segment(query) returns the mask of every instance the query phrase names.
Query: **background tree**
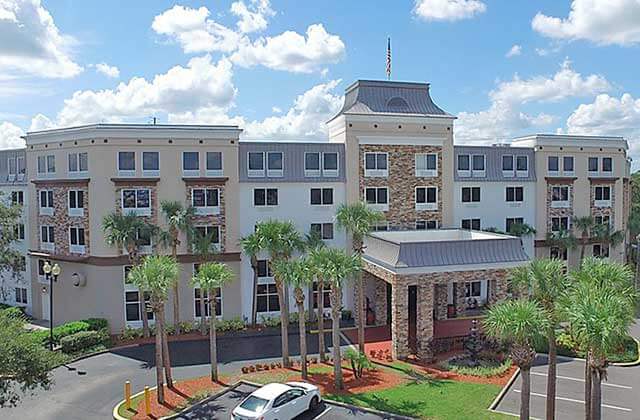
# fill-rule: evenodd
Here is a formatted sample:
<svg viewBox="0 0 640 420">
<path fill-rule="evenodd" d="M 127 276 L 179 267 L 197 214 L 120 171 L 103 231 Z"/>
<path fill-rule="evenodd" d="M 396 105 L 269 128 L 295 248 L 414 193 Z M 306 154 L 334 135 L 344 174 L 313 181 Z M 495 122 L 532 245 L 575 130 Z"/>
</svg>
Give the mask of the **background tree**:
<svg viewBox="0 0 640 420">
<path fill-rule="evenodd" d="M 185 208 L 181 202 L 177 201 L 161 201 L 161 210 L 164 216 L 168 229 L 168 244 L 171 249 L 171 256 L 177 260 L 177 252 L 181 242 L 179 238 L 181 232 L 190 237 L 192 230 L 192 223 L 195 212 L 194 208 L 190 206 Z M 179 293 L 179 278 L 177 278 L 173 290 L 173 322 L 176 334 L 180 334 L 180 316 Z"/>
<path fill-rule="evenodd" d="M 197 230 L 194 230 L 191 236 L 191 244 L 193 252 L 197 255 L 200 266 L 201 265 L 208 261 L 210 261 L 212 257 L 216 252 L 214 245 L 214 232 L 210 232 L 209 234 L 203 233 Z M 204 336 L 207 332 L 205 310 L 206 302 L 201 288 L 200 295 L 200 312 L 201 316 L 200 323 L 200 333 Z"/>
<path fill-rule="evenodd" d="M 15 406 L 24 394 L 40 388 L 45 390 L 49 389 L 53 381 L 50 371 L 62 361 L 62 355 L 48 350 L 35 335 L 25 328 L 25 320 L 21 317 L 13 317 L 6 311 L 0 311 L 0 408 L 4 407 Z"/>
<path fill-rule="evenodd" d="M 216 324 L 216 289 L 221 289 L 235 278 L 233 271 L 224 263 L 214 262 L 208 262 L 200 266 L 198 272 L 193 280 L 194 286 L 199 287 L 200 291 L 201 300 L 204 301 L 204 292 L 207 291 L 208 300 L 210 307 L 210 318 L 209 334 L 210 340 L 210 355 L 211 371 L 210 375 L 211 381 L 218 382 Z M 202 315 L 204 318 L 204 311 Z"/>
<path fill-rule="evenodd" d="M 149 292 L 151 297 L 151 305 L 156 315 L 156 343 L 155 350 L 157 395 L 158 403 L 164 404 L 164 392 L 162 376 L 163 365 L 166 381 L 169 388 L 173 387 L 169 352 L 163 350 L 163 346 L 167 345 L 164 332 L 165 324 L 164 308 L 169 292 L 176 280 L 179 271 L 178 264 L 173 257 L 165 256 L 147 256 L 140 265 L 134 267 L 129 274 L 129 280 L 141 290 Z"/>
<path fill-rule="evenodd" d="M 0 192 L 0 277 L 3 283 L 8 278 L 18 279 L 25 268 L 25 263 L 22 254 L 12 246 L 18 238 L 16 228 L 18 225 L 22 211 L 21 206 L 14 204 L 10 204 L 2 192 Z M 0 283 L 0 289 L 5 296 L 5 285 Z"/>
<path fill-rule="evenodd" d="M 564 272 L 564 263 L 555 259 L 536 259 L 526 266 L 515 268 L 511 273 L 511 281 L 515 288 L 519 288 L 531 298 L 540 304 L 545 311 L 548 321 L 549 327 L 546 332 L 548 347 L 547 401 L 546 399 L 546 419 L 551 420 L 555 419 L 555 404 L 557 373 L 557 361 L 556 332 L 562 319 L 560 303 L 569 285 L 568 278 Z"/>
<path fill-rule="evenodd" d="M 515 300 L 499 303 L 490 309 L 484 322 L 485 332 L 489 335 L 509 343 L 511 359 L 520 368 L 522 381 L 520 415 L 520 420 L 527 420 L 530 416 L 530 371 L 536 356 L 534 342 L 538 339 L 542 338 L 542 334 L 549 329 L 548 320 L 543 308 L 536 302 L 532 300 Z"/>
<path fill-rule="evenodd" d="M 584 216 L 580 217 L 573 218 L 573 226 L 580 234 L 579 242 L 581 247 L 580 254 L 580 262 L 582 262 L 585 256 L 586 249 L 592 229 L 594 228 L 594 220 L 592 216 Z"/>
<path fill-rule="evenodd" d="M 139 256 L 140 236 L 150 236 L 155 228 L 141 218 L 132 213 L 122 214 L 114 212 L 104 217 L 102 227 L 106 243 L 110 246 L 116 247 L 120 254 L 124 248 L 127 252 L 129 265 L 133 267 L 139 264 Z M 139 291 L 140 297 L 140 311 L 143 328 L 143 335 L 146 339 L 150 336 L 146 304 L 143 291 Z"/>
<path fill-rule="evenodd" d="M 364 236 L 371 232 L 377 223 L 383 220 L 383 215 L 379 212 L 371 210 L 364 202 L 360 202 L 352 204 L 342 204 L 338 209 L 336 216 L 338 226 L 344 229 L 351 235 L 353 250 L 360 260 L 364 252 L 363 243 Z M 356 275 L 357 300 L 356 307 L 358 326 L 358 342 L 360 351 L 364 353 L 365 335 L 364 331 L 366 322 L 365 306 L 364 285 L 360 270 Z"/>
<path fill-rule="evenodd" d="M 252 308 L 251 323 L 255 328 L 257 322 L 257 300 L 258 278 L 258 255 L 264 248 L 263 239 L 264 238 L 255 232 L 240 239 L 240 243 L 243 250 L 250 260 L 250 264 L 252 268 L 253 276 Z"/>
</svg>

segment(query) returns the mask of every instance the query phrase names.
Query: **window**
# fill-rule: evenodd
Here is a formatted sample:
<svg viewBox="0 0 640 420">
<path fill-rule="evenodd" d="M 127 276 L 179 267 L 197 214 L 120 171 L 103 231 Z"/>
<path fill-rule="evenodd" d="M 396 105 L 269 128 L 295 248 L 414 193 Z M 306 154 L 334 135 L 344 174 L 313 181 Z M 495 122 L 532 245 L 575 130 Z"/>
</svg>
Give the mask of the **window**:
<svg viewBox="0 0 640 420">
<path fill-rule="evenodd" d="M 183 152 L 183 176 L 191 177 L 195 177 L 199 176 L 199 152 L 187 151 L 189 152 Z"/>
<path fill-rule="evenodd" d="M 570 207 L 569 198 L 569 186 L 553 186 L 552 189 L 551 207 Z"/>
<path fill-rule="evenodd" d="M 375 224 L 374 225 L 372 228 L 373 231 L 388 231 L 389 229 L 389 222 L 379 222 Z"/>
<path fill-rule="evenodd" d="M 15 231 L 15 236 L 16 240 L 24 240 L 25 238 L 25 225 L 23 223 L 19 223 L 14 226 Z"/>
<path fill-rule="evenodd" d="M 254 188 L 254 206 L 278 206 L 278 189 L 272 188 Z"/>
<path fill-rule="evenodd" d="M 205 318 L 210 316 L 211 307 L 209 296 L 207 291 L 202 292 L 202 297 L 200 288 L 194 288 L 194 312 L 196 318 L 202 318 L 201 311 L 202 307 L 201 300 L 204 299 Z M 222 317 L 222 299 L 221 288 L 214 288 L 215 292 L 215 307 L 216 317 Z M 195 270 L 195 264 L 194 266 L 194 272 Z"/>
<path fill-rule="evenodd" d="M 159 176 L 159 152 L 142 152 L 142 162 L 143 176 Z"/>
<path fill-rule="evenodd" d="M 53 251 L 55 247 L 54 242 L 55 244 L 54 226 L 50 226 L 42 225 L 41 228 L 41 248 L 44 250 Z"/>
<path fill-rule="evenodd" d="M 548 156 L 548 172 L 551 173 L 558 173 L 559 171 L 559 160 L 558 156 Z"/>
<path fill-rule="evenodd" d="M 220 192 L 218 188 L 198 189 L 192 189 L 192 204 L 197 215 L 211 215 L 220 213 L 219 200 L 219 194 Z"/>
<path fill-rule="evenodd" d="M 267 177 L 283 177 L 283 152 L 267 152 Z"/>
<path fill-rule="evenodd" d="M 263 313 L 268 312 L 276 312 L 280 310 L 278 295 L 277 289 L 275 283 L 269 283 L 267 284 L 258 284 L 257 291 L 257 312 Z"/>
<path fill-rule="evenodd" d="M 478 202 L 482 201 L 481 200 L 480 193 L 480 187 L 462 187 L 461 191 L 462 195 L 461 199 L 463 203 Z"/>
<path fill-rule="evenodd" d="M 437 210 L 438 206 L 437 199 L 437 187 L 416 187 L 415 197 L 416 201 L 416 210 Z"/>
<path fill-rule="evenodd" d="M 331 294 L 330 285 L 324 284 L 322 291 L 322 304 L 324 309 L 331 308 L 330 298 Z M 315 281 L 314 280 L 312 288 L 313 295 L 312 299 L 313 303 L 313 309 L 318 309 L 318 297 L 319 293 L 318 286 L 319 282 Z"/>
<path fill-rule="evenodd" d="M 376 153 L 370 152 L 364 154 L 365 160 L 365 177 L 384 177 L 388 176 L 388 153 Z"/>
<path fill-rule="evenodd" d="M 437 176 L 437 154 L 415 154 L 415 177 L 432 177 Z"/>
<path fill-rule="evenodd" d="M 591 172 L 598 172 L 598 158 L 596 157 L 589 157 L 588 160 L 588 171 Z"/>
<path fill-rule="evenodd" d="M 338 152 L 323 152 L 323 176 L 328 177 L 338 177 Z"/>
<path fill-rule="evenodd" d="M 611 186 L 595 186 L 594 189 L 595 207 L 610 207 L 611 203 Z"/>
<path fill-rule="evenodd" d="M 69 216 L 84 216 L 84 191 L 80 190 L 69 190 L 68 195 L 69 203 L 68 212 Z"/>
<path fill-rule="evenodd" d="M 573 156 L 564 156 L 563 159 L 563 173 L 566 174 L 573 174 L 574 172 L 574 160 Z"/>
<path fill-rule="evenodd" d="M 80 227 L 69 227 L 69 234 L 70 252 L 74 253 L 85 254 L 85 229 Z"/>
<path fill-rule="evenodd" d="M 68 170 L 70 175 L 75 175 L 86 174 L 88 171 L 88 152 L 81 152 L 77 153 L 68 153 Z"/>
<path fill-rule="evenodd" d="M 258 260 L 257 263 L 258 278 L 273 278 L 273 274 L 268 260 Z"/>
<path fill-rule="evenodd" d="M 503 172 L 507 172 L 509 174 L 505 174 L 503 175 L 509 176 L 513 176 L 514 166 L 514 156 L 512 155 L 503 155 L 502 158 L 502 170 Z"/>
<path fill-rule="evenodd" d="M 593 247 L 593 255 L 594 257 L 603 258 L 608 258 L 609 256 L 609 246 L 604 244 L 594 244 Z"/>
<path fill-rule="evenodd" d="M 613 169 L 612 166 L 612 158 L 610 157 L 603 157 L 602 160 L 602 172 L 604 172 L 611 173 Z"/>
<path fill-rule="evenodd" d="M 219 177 L 223 176 L 223 171 L 222 152 L 206 152 L 206 176 L 211 177 Z"/>
<path fill-rule="evenodd" d="M 118 174 L 121 176 L 135 176 L 136 165 L 135 164 L 135 152 L 128 151 L 124 152 L 120 151 L 122 152 L 118 152 Z"/>
<path fill-rule="evenodd" d="M 437 229 L 437 221 L 435 220 L 417 220 L 415 225 L 415 229 L 418 230 L 433 230 Z"/>
<path fill-rule="evenodd" d="M 506 218 L 505 229 L 506 233 L 511 233 L 511 229 L 513 225 L 520 225 L 524 224 L 524 219 L 521 217 L 517 217 L 515 218 Z"/>
<path fill-rule="evenodd" d="M 12 157 L 8 158 L 8 169 L 9 181 L 11 181 L 15 180 L 17 173 L 17 164 L 16 159 L 15 157 Z"/>
<path fill-rule="evenodd" d="M 219 250 L 220 242 L 220 226 L 207 225 L 209 226 L 195 226 L 194 229 L 199 235 L 201 237 L 209 237 L 211 240 L 211 246 L 212 250 Z"/>
<path fill-rule="evenodd" d="M 334 234 L 333 223 L 312 223 L 310 227 L 310 232 L 315 232 L 324 240 L 331 240 L 334 238 Z"/>
<path fill-rule="evenodd" d="M 462 229 L 471 230 L 480 230 L 481 228 L 481 220 L 478 218 L 474 219 L 462 219 L 461 223 L 461 227 Z"/>
<path fill-rule="evenodd" d="M 550 258 L 555 259 L 557 259 L 563 261 L 567 261 L 568 257 L 568 253 L 566 248 L 552 247 L 550 249 Z"/>
<path fill-rule="evenodd" d="M 38 175 L 54 175 L 56 171 L 55 166 L 55 155 L 47 155 L 45 156 L 38 156 L 37 161 L 37 171 Z"/>
<path fill-rule="evenodd" d="M 53 191 L 49 190 L 41 190 L 39 193 L 39 215 L 45 215 L 52 216 L 54 213 L 54 206 Z"/>
<path fill-rule="evenodd" d="M 594 217 L 594 223 L 597 225 L 610 225 L 610 216 L 606 215 L 599 215 Z"/>
<path fill-rule="evenodd" d="M 12 191 L 11 194 L 11 201 L 12 205 L 18 205 L 23 206 L 24 204 L 24 192 L 22 191 Z"/>
<path fill-rule="evenodd" d="M 139 229 L 136 234 L 139 253 L 144 254 L 150 254 L 152 251 L 152 242 L 151 231 L 147 229 Z"/>
<path fill-rule="evenodd" d="M 132 213 L 141 216 L 151 216 L 150 189 L 124 189 L 121 191 L 122 205 L 123 212 Z"/>
<path fill-rule="evenodd" d="M 475 177 L 484 177 L 485 175 L 485 156 L 483 155 L 473 155 L 472 158 L 472 175 Z"/>
<path fill-rule="evenodd" d="M 310 191 L 310 205 L 333 205 L 333 188 L 311 188 Z"/>
<path fill-rule="evenodd" d="M 365 200 L 368 205 L 375 209 L 382 211 L 388 211 L 388 191 L 387 187 L 370 187 L 365 189 Z"/>
<path fill-rule="evenodd" d="M 248 152 L 248 177 L 264 177 L 265 173 L 265 160 L 264 162 L 265 157 L 263 152 Z"/>
<path fill-rule="evenodd" d="M 517 176 L 528 176 L 528 157 L 526 156 L 517 156 L 516 159 L 516 170 Z"/>
<path fill-rule="evenodd" d="M 470 157 L 467 153 L 462 155 L 458 155 L 457 164 L 457 169 L 460 176 L 469 176 L 470 174 Z"/>
<path fill-rule="evenodd" d="M 481 296 L 482 290 L 482 282 L 480 281 L 474 281 L 470 282 L 465 282 L 465 298 L 475 298 L 477 299 L 483 297 Z"/>
<path fill-rule="evenodd" d="M 523 194 L 523 187 L 506 187 L 506 201 L 509 202 L 522 202 L 524 201 Z"/>
<path fill-rule="evenodd" d="M 305 177 L 316 177 L 320 176 L 320 152 L 305 152 L 305 167 L 304 169 L 305 173 Z"/>
<path fill-rule="evenodd" d="M 28 293 L 27 288 L 19 287 L 15 287 L 15 303 L 18 304 L 24 304 L 24 305 L 28 304 Z"/>
<path fill-rule="evenodd" d="M 570 227 L 570 223 L 569 218 L 570 217 L 564 216 L 560 217 L 552 217 L 551 219 L 552 223 L 552 227 L 551 228 L 552 232 L 568 231 Z"/>
</svg>

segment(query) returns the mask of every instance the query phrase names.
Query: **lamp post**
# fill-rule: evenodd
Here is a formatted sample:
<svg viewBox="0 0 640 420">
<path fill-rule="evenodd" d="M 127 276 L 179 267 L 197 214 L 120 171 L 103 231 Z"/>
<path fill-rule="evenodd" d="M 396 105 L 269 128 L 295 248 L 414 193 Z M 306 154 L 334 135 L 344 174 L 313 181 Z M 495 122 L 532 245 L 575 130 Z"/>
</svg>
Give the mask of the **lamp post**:
<svg viewBox="0 0 640 420">
<path fill-rule="evenodd" d="M 46 261 L 43 267 L 43 270 L 45 274 L 45 278 L 49 284 L 49 310 L 50 332 L 50 350 L 53 351 L 54 344 L 53 339 L 53 295 L 54 283 L 56 283 L 61 272 L 60 266 L 56 262 L 52 267 L 48 261 Z"/>
</svg>

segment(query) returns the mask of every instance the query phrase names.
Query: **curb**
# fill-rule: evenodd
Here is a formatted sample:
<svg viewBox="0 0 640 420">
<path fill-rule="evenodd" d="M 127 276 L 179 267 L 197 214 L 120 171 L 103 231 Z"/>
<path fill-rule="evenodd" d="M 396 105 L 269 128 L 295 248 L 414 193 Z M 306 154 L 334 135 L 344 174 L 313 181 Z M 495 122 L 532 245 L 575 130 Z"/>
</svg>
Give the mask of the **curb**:
<svg viewBox="0 0 640 420">
<path fill-rule="evenodd" d="M 610 363 L 611 366 L 622 367 L 631 367 L 640 365 L 640 341 L 634 337 L 632 337 L 635 342 L 636 342 L 638 353 L 638 357 L 635 361 L 629 362 L 622 362 Z"/>
<path fill-rule="evenodd" d="M 504 386 L 488 408 L 491 411 L 495 411 L 496 408 L 502 400 L 515 381 L 520 372 L 518 367 L 505 386 Z"/>
</svg>

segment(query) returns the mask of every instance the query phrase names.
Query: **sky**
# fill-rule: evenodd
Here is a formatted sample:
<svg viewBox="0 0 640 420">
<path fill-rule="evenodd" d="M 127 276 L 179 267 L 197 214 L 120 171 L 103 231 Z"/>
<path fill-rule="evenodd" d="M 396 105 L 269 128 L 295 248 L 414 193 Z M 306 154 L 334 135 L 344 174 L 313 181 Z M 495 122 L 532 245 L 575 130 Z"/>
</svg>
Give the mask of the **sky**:
<svg viewBox="0 0 640 420">
<path fill-rule="evenodd" d="M 161 123 L 235 124 L 244 129 L 243 138 L 279 140 L 326 139 L 325 122 L 340 109 L 345 88 L 358 79 L 385 79 L 387 37 L 391 37 L 392 80 L 430 82 L 433 101 L 457 118 L 454 130 L 456 144 L 487 144 L 531 133 L 562 133 L 624 136 L 629 142 L 635 169 L 640 168 L 640 86 L 636 76 L 640 61 L 640 0 L 581 0 L 493 1 L 489 0 L 301 1 L 297 0 L 173 1 L 0 0 L 0 149 L 23 146 L 20 136 L 29 131 L 101 122 L 151 123 L 153 116 Z"/>
</svg>

